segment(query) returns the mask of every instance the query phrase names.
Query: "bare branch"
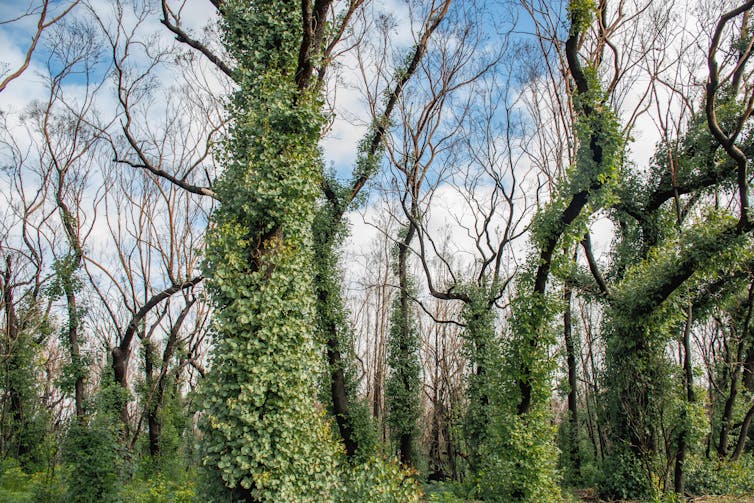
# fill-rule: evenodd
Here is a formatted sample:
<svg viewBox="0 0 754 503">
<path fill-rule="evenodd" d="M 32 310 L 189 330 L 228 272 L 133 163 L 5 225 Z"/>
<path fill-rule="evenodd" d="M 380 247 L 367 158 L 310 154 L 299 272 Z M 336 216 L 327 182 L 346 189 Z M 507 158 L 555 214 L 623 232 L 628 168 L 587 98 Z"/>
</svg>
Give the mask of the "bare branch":
<svg viewBox="0 0 754 503">
<path fill-rule="evenodd" d="M 30 45 L 26 52 L 24 60 L 20 67 L 4 78 L 0 83 L 0 93 L 4 90 L 10 82 L 19 77 L 28 67 L 34 52 L 44 30 L 63 19 L 79 2 L 79 0 L 73 0 L 61 13 L 50 20 L 47 20 L 48 11 L 50 0 L 44 0 L 37 24 L 36 30 L 34 34 Z"/>
<path fill-rule="evenodd" d="M 176 35 L 176 40 L 189 46 L 196 50 L 202 54 L 228 77 L 235 80 L 232 68 L 217 55 L 211 51 L 208 47 L 192 37 L 184 30 L 182 29 L 178 18 L 172 11 L 167 4 L 167 0 L 162 0 L 161 5 L 163 16 L 160 22 L 169 30 Z M 218 0 L 211 2 L 219 9 L 221 4 Z"/>
</svg>

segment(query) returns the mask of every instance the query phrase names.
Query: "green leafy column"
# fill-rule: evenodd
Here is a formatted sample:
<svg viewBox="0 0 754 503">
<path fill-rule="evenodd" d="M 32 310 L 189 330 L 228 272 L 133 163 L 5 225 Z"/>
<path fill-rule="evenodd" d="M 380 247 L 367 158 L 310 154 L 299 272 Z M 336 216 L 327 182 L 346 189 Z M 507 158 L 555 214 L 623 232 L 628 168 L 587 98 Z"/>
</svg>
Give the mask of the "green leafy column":
<svg viewBox="0 0 754 503">
<path fill-rule="evenodd" d="M 413 225 L 409 224 L 401 229 L 395 251 L 397 255 L 396 273 L 399 280 L 399 291 L 393 305 L 391 314 L 387 361 L 390 372 L 386 384 L 386 402 L 388 411 L 387 420 L 393 437 L 397 443 L 401 462 L 405 465 L 410 466 L 416 463 L 416 455 L 415 443 L 419 432 L 417 424 L 421 414 L 421 409 L 419 397 L 421 385 L 419 353 L 420 342 L 416 318 L 411 305 L 411 300 L 415 295 L 415 287 L 409 271 L 409 260 L 410 246 L 415 230 Z"/>
<path fill-rule="evenodd" d="M 471 410 L 477 423 L 483 418 L 488 422 L 479 450 L 479 462 L 476 471 L 476 486 L 481 497 L 490 501 L 562 501 L 556 464 L 558 456 L 550 405 L 553 359 L 548 356 L 555 340 L 551 322 L 560 305 L 554 297 L 523 290 L 531 287 L 535 269 L 529 266 L 518 279 L 518 292 L 511 302 L 512 315 L 509 319 L 506 337 L 502 342 L 488 335 L 486 339 L 490 345 L 479 357 L 488 364 L 483 376 L 476 375 L 473 383 L 486 392 L 486 404 L 480 401 L 477 411 Z M 527 410 L 520 409 L 525 395 L 528 400 Z M 470 407 L 475 406 L 470 398 Z"/>
<path fill-rule="evenodd" d="M 336 449 L 329 426 L 315 404 L 317 367 L 321 356 L 314 340 L 314 306 L 311 228 L 320 182 L 320 158 L 318 143 L 323 118 L 318 97 L 308 95 L 296 81 L 298 54 L 302 37 L 300 3 L 289 1 L 240 2 L 223 3 L 226 46 L 238 63 L 237 76 L 240 86 L 230 105 L 231 133 L 225 145 L 226 171 L 215 187 L 221 203 L 209 237 L 205 268 L 216 309 L 211 369 L 204 384 L 203 439 L 204 463 L 219 475 L 232 497 L 242 501 L 326 501 L 333 485 L 336 465 Z"/>
<path fill-rule="evenodd" d="M 359 397 L 353 334 L 343 296 L 342 273 L 339 266 L 340 246 L 347 233 L 347 228 L 341 211 L 332 204 L 326 204 L 319 208 L 314 220 L 314 287 L 316 295 L 316 315 L 317 339 L 325 349 L 327 361 L 327 375 L 323 376 L 321 388 L 322 402 L 328 405 L 335 420 L 348 457 L 362 462 L 374 453 L 377 442 L 377 432 L 365 400 Z"/>
<path fill-rule="evenodd" d="M 468 458 L 471 471 L 478 471 L 481 452 L 486 444 L 489 425 L 491 417 L 491 400 L 499 395 L 498 383 L 494 379 L 495 373 L 499 373 L 500 357 L 499 340 L 495 332 L 495 312 L 491 308 L 486 289 L 470 284 L 466 289 L 468 303 L 465 302 L 461 314 L 465 327 L 463 331 L 464 353 L 471 367 L 467 380 L 466 395 L 468 402 L 463 428 L 469 454 Z"/>
</svg>

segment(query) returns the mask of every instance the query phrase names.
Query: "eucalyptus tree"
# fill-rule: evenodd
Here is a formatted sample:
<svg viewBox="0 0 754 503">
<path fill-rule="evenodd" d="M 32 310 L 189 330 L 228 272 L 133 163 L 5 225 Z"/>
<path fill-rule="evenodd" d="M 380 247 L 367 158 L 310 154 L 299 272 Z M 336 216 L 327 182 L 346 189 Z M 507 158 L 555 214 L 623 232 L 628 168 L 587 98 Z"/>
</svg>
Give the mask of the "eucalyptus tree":
<svg viewBox="0 0 754 503">
<path fill-rule="evenodd" d="M 344 215 L 358 204 L 360 195 L 367 184 L 378 172 L 384 150 L 385 137 L 389 132 L 396 106 L 409 82 L 420 69 L 430 46 L 430 39 L 440 26 L 451 6 L 451 0 L 436 0 L 429 3 L 421 13 L 421 31 L 415 44 L 411 49 L 403 62 L 399 64 L 384 91 L 382 108 L 378 113 L 376 99 L 380 92 L 374 93 L 370 109 L 375 110 L 370 128 L 360 144 L 356 164 L 350 180 L 345 184 L 340 182 L 333 176 L 324 175 L 322 185 L 325 203 L 320 209 L 315 222 L 315 286 L 317 294 L 317 323 L 321 338 L 326 341 L 330 380 L 331 405 L 348 455 L 353 456 L 360 447 L 369 451 L 369 445 L 359 445 L 358 435 L 362 437 L 362 444 L 367 437 L 364 429 L 369 427 L 363 411 L 360 418 L 351 409 L 361 410 L 355 402 L 356 394 L 352 376 L 348 376 L 350 354 L 353 350 L 353 342 L 349 334 L 353 331 L 346 320 L 337 265 L 338 250 L 345 233 Z M 411 455 L 404 456 L 403 452 L 412 443 L 404 438 L 401 459 L 407 464 Z M 346 20 L 352 16 L 351 9 L 358 7 L 362 2 L 353 2 L 346 15 Z"/>
<path fill-rule="evenodd" d="M 220 205 L 214 214 L 205 267 L 211 279 L 209 285 L 216 307 L 213 361 L 204 381 L 205 399 L 202 423 L 205 464 L 214 470 L 235 499 L 246 501 L 337 499 L 338 448 L 315 402 L 316 378 L 320 354 L 314 335 L 315 313 L 314 265 L 312 224 L 323 176 L 318 144 L 325 117 L 322 110 L 321 87 L 329 62 L 328 55 L 349 24 L 349 14 L 338 18 L 330 31 L 326 29 L 333 6 L 331 1 L 323 0 L 302 5 L 284 1 L 258 3 L 226 2 L 221 5 L 226 49 L 237 65 L 234 74 L 239 86 L 229 107 L 232 123 L 224 151 L 226 170 L 214 186 Z M 413 499 L 408 486 L 401 498 Z"/>
<path fill-rule="evenodd" d="M 89 250 L 83 261 L 93 297 L 97 302 L 97 319 L 94 326 L 114 379 L 127 393 L 147 388 L 137 395 L 138 403 L 127 399 L 120 412 L 127 447 L 133 448 L 146 425 L 149 431 L 149 450 L 154 456 L 159 452 L 162 402 L 170 378 L 180 380 L 190 364 L 202 369 L 201 352 L 206 351 L 206 299 L 201 290 L 202 275 L 198 272 L 209 213 L 212 209 L 211 188 L 192 188 L 213 177 L 216 169 L 212 145 L 222 128 L 222 90 L 227 86 L 197 59 L 181 51 L 177 44 L 165 41 L 148 23 L 158 12 L 148 5 L 116 2 L 112 5 L 85 4 L 84 18 L 91 22 L 104 51 L 100 55 L 101 72 L 107 71 L 106 90 L 115 99 L 106 106 L 115 119 L 110 122 L 100 120 L 101 112 L 87 118 L 97 130 L 103 147 L 100 173 L 102 187 L 97 208 L 102 220 L 97 233 L 102 245 Z M 145 356 L 144 373 L 130 379 L 137 363 L 132 356 L 140 344 Z M 162 359 L 154 355 L 164 343 Z M 170 82 L 164 78 L 165 72 L 173 72 Z"/>
<path fill-rule="evenodd" d="M 603 207 L 615 224 L 616 233 L 610 267 L 605 275 L 586 247 L 584 254 L 595 282 L 588 289 L 597 289 L 604 312 L 601 330 L 606 344 L 603 403 L 606 434 L 603 490 L 619 495 L 646 495 L 666 488 L 675 457 L 675 488 L 683 491 L 683 459 L 690 442 L 689 423 L 695 409 L 689 339 L 694 320 L 704 318 L 704 292 L 721 286 L 716 281 L 739 274 L 748 257 L 748 178 L 744 151 L 749 141 L 745 125 L 749 119 L 748 45 L 720 49 L 723 32 L 736 39 L 731 23 L 738 15 L 746 27 L 749 2 L 734 6 L 728 12 L 708 11 L 713 31 L 684 39 L 680 50 L 667 43 L 677 36 L 667 29 L 677 6 L 638 5 L 636 14 L 623 18 L 636 27 L 643 16 L 664 29 L 652 31 L 657 38 L 647 41 L 640 35 L 640 70 L 651 84 L 638 100 L 654 107 L 661 138 L 647 174 L 628 163 L 621 145 L 643 108 L 620 114 L 626 126 L 618 126 L 617 120 L 595 122 L 613 107 L 620 110 L 623 73 L 637 65 L 625 65 L 617 40 L 622 38 L 613 20 L 625 15 L 620 3 L 600 2 L 595 5 L 572 3 L 568 13 L 577 32 L 597 33 L 592 42 L 572 30 L 562 53 L 569 67 L 574 90 L 576 149 L 574 170 L 535 223 L 534 233 L 541 253 L 533 268 L 534 291 L 542 293 L 549 274 L 583 283 L 547 253 L 571 224 L 573 244 L 587 233 L 581 217 Z M 669 343 L 676 336 L 683 339 L 683 361 L 677 365 L 684 386 L 670 385 L 671 364 L 665 354 Z M 708 73 L 704 89 L 694 88 L 692 75 L 699 68 L 685 69 L 687 61 L 705 61 Z M 584 168 L 590 166 L 583 190 L 567 192 Z M 522 378 L 520 412 L 525 412 L 530 388 Z M 707 54 L 695 53 L 694 48 L 708 44 Z M 605 80 L 604 93 L 599 90 L 597 76 Z M 535 324 L 545 330 L 547 316 Z M 590 94 L 597 106 L 589 105 Z"/>
<path fill-rule="evenodd" d="M 74 410 L 77 419 L 84 421 L 86 401 L 86 382 L 92 355 L 87 355 L 86 312 L 84 303 L 82 268 L 86 246 L 96 222 L 96 198 L 92 202 L 85 194 L 89 185 L 95 183 L 94 166 L 99 147 L 100 134 L 89 121 L 89 115 L 101 93 L 101 84 L 84 85 L 76 97 L 70 90 L 70 83 L 80 75 L 90 76 L 97 62 L 98 43 L 88 24 L 71 22 L 58 24 L 47 41 L 50 56 L 47 67 L 45 97 L 29 105 L 31 113 L 24 117 L 26 128 L 18 135 L 28 134 L 27 138 L 18 139 L 30 143 L 35 155 L 24 159 L 17 169 L 43 173 L 41 180 L 48 184 L 41 193 L 49 198 L 48 204 L 54 204 L 56 214 L 44 222 L 49 239 L 40 252 L 43 256 L 52 255 L 54 276 L 46 292 L 54 298 L 63 298 L 66 323 L 61 334 L 61 343 L 68 353 L 68 361 L 64 370 L 63 387 L 73 395 Z M 84 206 L 88 203 L 92 205 L 88 212 Z"/>
<path fill-rule="evenodd" d="M 497 475 L 488 461 L 498 454 L 491 441 L 491 423 L 505 403 L 500 394 L 501 338 L 498 331 L 498 314 L 515 274 L 515 247 L 528 230 L 528 222 L 543 185 L 536 172 L 523 164 L 528 137 L 521 133 L 525 128 L 519 112 L 521 102 L 518 57 L 525 54 L 516 44 L 511 33 L 500 34 L 494 51 L 484 50 L 487 35 L 479 18 L 486 12 L 473 6 L 467 14 L 471 26 L 436 44 L 434 55 L 423 68 L 422 78 L 401 103 L 401 124 L 389 145 L 388 154 L 394 171 L 392 184 L 400 209 L 398 221 L 409 221 L 409 229 L 397 246 L 409 246 L 421 273 L 421 286 L 435 299 L 461 306 L 460 320 L 446 319 L 436 321 L 461 325 L 467 366 L 465 417 L 463 421 L 463 445 L 469 480 L 477 496 L 496 497 L 497 489 L 486 486 Z M 444 215 L 455 234 L 454 238 L 444 245 L 437 229 Z M 470 260 L 453 258 L 458 253 L 471 256 Z M 446 214 L 441 209 L 443 200 L 448 200 Z"/>
<path fill-rule="evenodd" d="M 0 457 L 17 459 L 24 468 L 32 468 L 39 463 L 46 462 L 44 448 L 51 433 L 50 422 L 52 418 L 60 419 L 62 397 L 50 381 L 57 378 L 57 373 L 42 382 L 36 362 L 44 362 L 45 369 L 55 368 L 55 351 L 45 351 L 56 327 L 51 315 L 52 306 L 43 290 L 49 283 L 41 247 L 44 238 L 39 224 L 51 210 L 43 204 L 44 197 L 33 191 L 33 195 L 27 192 L 32 177 L 16 169 L 7 180 L 12 188 L 5 200 L 10 211 L 4 214 L 0 242 L 3 263 L 0 272 L 0 303 L 2 339 L 2 356 L 0 374 L 2 394 L 0 398 Z M 13 235 L 20 228 L 22 239 L 18 242 Z"/>
</svg>

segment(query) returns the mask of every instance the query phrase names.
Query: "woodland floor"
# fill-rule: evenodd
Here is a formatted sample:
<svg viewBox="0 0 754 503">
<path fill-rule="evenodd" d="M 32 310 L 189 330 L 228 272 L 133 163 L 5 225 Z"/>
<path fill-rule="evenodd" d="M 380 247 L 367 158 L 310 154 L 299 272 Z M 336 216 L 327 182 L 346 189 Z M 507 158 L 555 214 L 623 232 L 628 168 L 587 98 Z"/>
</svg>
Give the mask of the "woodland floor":
<svg viewBox="0 0 754 503">
<path fill-rule="evenodd" d="M 748 496 L 702 496 L 694 497 L 687 501 L 695 503 L 754 503 L 754 495 L 750 495 Z M 580 498 L 580 501 L 591 503 L 639 503 L 628 500 L 601 500 L 596 496 L 596 492 L 592 489 L 585 490 L 579 490 L 576 495 Z"/>
</svg>

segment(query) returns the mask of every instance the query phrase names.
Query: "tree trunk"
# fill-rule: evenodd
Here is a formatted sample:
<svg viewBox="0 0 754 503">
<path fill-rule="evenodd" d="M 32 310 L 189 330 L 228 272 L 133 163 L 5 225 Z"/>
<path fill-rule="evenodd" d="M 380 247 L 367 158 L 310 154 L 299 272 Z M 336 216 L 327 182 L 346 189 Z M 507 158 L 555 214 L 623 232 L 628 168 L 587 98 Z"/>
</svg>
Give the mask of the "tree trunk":
<svg viewBox="0 0 754 503">
<path fill-rule="evenodd" d="M 569 453 L 570 459 L 573 464 L 573 470 L 579 478 L 581 465 L 579 444 L 579 427 L 577 393 L 578 385 L 577 376 L 576 351 L 572 331 L 571 307 L 572 301 L 572 290 L 567 284 L 564 288 L 564 296 L 565 308 L 563 317 L 564 323 L 564 335 L 567 358 L 568 376 L 569 390 L 568 395 L 569 427 Z"/>
<path fill-rule="evenodd" d="M 731 461 L 737 461 L 743 452 L 748 438 L 749 432 L 754 416 L 754 405 L 752 405 L 747 412 L 742 423 L 741 428 L 735 450 L 734 451 L 731 456 Z"/>
<path fill-rule="evenodd" d="M 126 347 L 116 346 L 111 351 L 113 375 L 116 383 L 118 383 L 123 389 L 128 390 L 128 366 L 130 355 L 130 348 Z M 126 429 L 126 435 L 128 435 L 130 419 L 128 413 L 127 405 L 125 403 L 120 413 L 120 418 Z"/>
<path fill-rule="evenodd" d="M 144 365 L 146 385 L 149 395 L 145 399 L 148 430 L 148 439 L 150 456 L 154 458 L 158 457 L 160 453 L 160 441 L 162 425 L 158 417 L 161 400 L 157 400 L 156 394 L 152 390 L 156 391 L 154 379 L 154 348 L 151 340 L 145 338 L 143 342 L 144 352 Z"/>
<path fill-rule="evenodd" d="M 84 374 L 83 363 L 80 352 L 79 329 L 79 316 L 75 289 L 72 283 L 73 278 L 63 278 L 63 286 L 66 298 L 68 318 L 67 334 L 71 360 L 75 375 L 74 388 L 74 392 L 75 414 L 78 419 L 83 419 L 84 413 Z"/>
<path fill-rule="evenodd" d="M 744 345 L 745 340 L 743 337 L 738 343 L 735 359 L 735 361 L 730 362 L 733 367 L 730 377 L 730 383 L 728 396 L 725 403 L 723 413 L 721 417 L 721 426 L 717 451 L 718 455 L 722 458 L 727 457 L 728 447 L 728 439 L 731 428 L 732 418 L 734 405 L 738 394 L 738 385 L 740 378 Z"/>
<path fill-rule="evenodd" d="M 6 394 L 3 401 L 7 400 L 8 405 L 3 404 L 2 432 L 0 432 L 0 454 L 5 455 L 10 446 L 14 448 L 16 457 L 22 458 L 31 451 L 31 446 L 23 440 L 24 420 L 24 407 L 22 393 L 14 376 L 21 370 L 22 362 L 18 360 L 21 340 L 21 329 L 19 320 L 16 313 L 13 289 L 11 282 L 13 274 L 13 265 L 11 256 L 6 256 L 6 268 L 2 280 L 3 303 L 5 310 L 5 339 L 0 347 L 3 351 L 5 371 L 5 381 L 4 385 Z M 10 416 L 10 426 L 5 422 L 8 415 Z"/>
<path fill-rule="evenodd" d="M 350 413 L 350 401 L 347 386 L 345 368 L 347 364 L 341 352 L 341 348 L 344 342 L 342 332 L 348 328 L 342 326 L 346 322 L 340 318 L 344 310 L 340 290 L 341 286 L 338 280 L 337 257 L 334 250 L 337 245 L 336 240 L 342 217 L 341 213 L 331 214 L 330 209 L 324 208 L 315 220 L 315 252 L 314 256 L 315 266 L 314 284 L 317 297 L 317 322 L 319 330 L 326 340 L 326 351 L 330 380 L 330 398 L 333 415 L 336 421 L 341 438 L 345 446 L 347 458 L 353 457 L 359 447 L 354 434 L 353 423 Z"/>
<path fill-rule="evenodd" d="M 416 231 L 413 225 L 408 225 L 406 233 L 402 241 L 398 243 L 398 251 L 399 309 L 400 326 L 399 341 L 397 358 L 399 362 L 398 368 L 392 370 L 400 372 L 401 376 L 400 381 L 402 388 L 401 392 L 407 396 L 418 391 L 415 387 L 416 383 L 411 380 L 416 376 L 410 375 L 407 369 L 412 359 L 416 358 L 409 343 L 410 338 L 417 336 L 413 332 L 410 300 L 409 261 L 410 244 Z M 415 425 L 404 424 L 402 429 L 399 433 L 399 457 L 403 465 L 413 466 L 415 456 L 414 451 Z"/>
<path fill-rule="evenodd" d="M 690 305 L 687 312 L 687 318 L 684 329 L 682 342 L 683 350 L 684 385 L 686 392 L 686 399 L 688 404 L 692 404 L 696 401 L 693 386 L 693 371 L 691 361 L 691 349 L 690 336 L 691 332 L 693 311 Z M 683 495 L 685 491 L 684 469 L 687 447 L 687 439 L 689 432 L 688 419 L 685 407 L 681 416 L 682 426 L 678 441 L 678 448 L 676 456 L 674 471 L 674 489 L 677 494 Z"/>
</svg>

